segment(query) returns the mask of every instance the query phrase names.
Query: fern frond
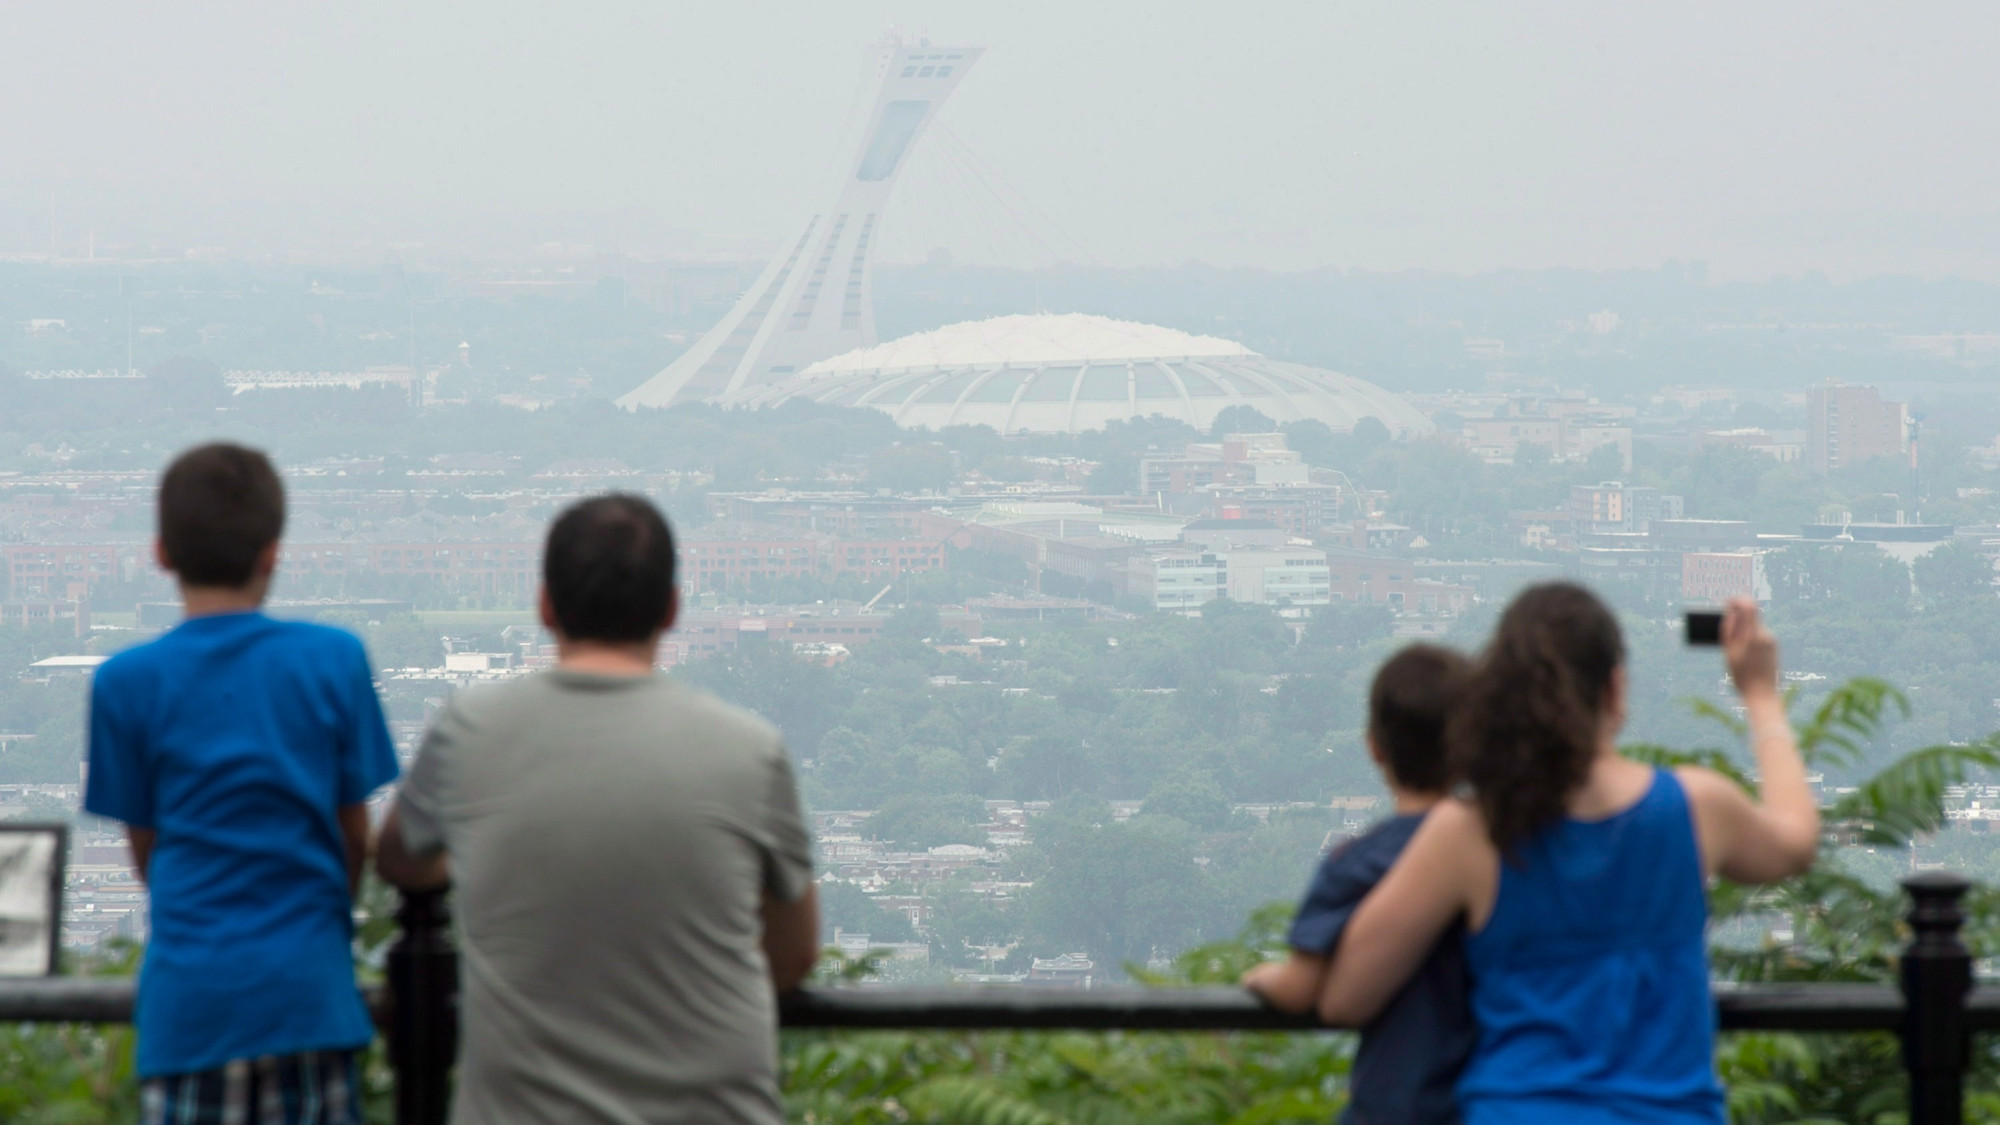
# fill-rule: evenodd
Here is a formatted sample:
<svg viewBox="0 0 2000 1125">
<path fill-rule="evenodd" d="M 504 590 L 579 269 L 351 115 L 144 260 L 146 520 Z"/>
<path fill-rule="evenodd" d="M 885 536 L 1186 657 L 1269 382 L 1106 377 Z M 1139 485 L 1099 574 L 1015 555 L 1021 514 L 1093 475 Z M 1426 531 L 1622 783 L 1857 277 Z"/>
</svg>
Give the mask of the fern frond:
<svg viewBox="0 0 2000 1125">
<path fill-rule="evenodd" d="M 1294 1088 L 1265 1095 L 1228 1119 L 1228 1125 L 1275 1125 L 1286 1122 L 1323 1122 L 1335 1119 L 1346 1100 L 1344 1096 L 1335 1096 L 1307 1088 Z"/>
<path fill-rule="evenodd" d="M 1827 811 L 1828 819 L 1849 826 L 1859 842 L 1900 847 L 1916 836 L 1934 832 L 1946 824 L 1944 802 L 1947 788 L 1963 783 L 1971 770 L 2000 768 L 2000 736 L 1991 736 L 1979 742 L 1963 746 L 1946 745 L 1932 746 L 1906 754 L 1833 803 Z"/>
<path fill-rule="evenodd" d="M 1747 724 L 1733 712 L 1705 699 L 1691 698 L 1684 701 L 1696 717 L 1714 722 L 1728 729 L 1741 739 L 1747 732 Z"/>
<path fill-rule="evenodd" d="M 1812 717 L 1797 733 L 1801 753 L 1808 763 L 1823 761 L 1847 765 L 1858 763 L 1865 757 L 1867 744 L 1879 734 L 1891 709 L 1902 719 L 1911 714 L 1911 706 L 1905 694 L 1884 681 L 1868 677 L 1855 677 L 1833 690 L 1814 712 Z"/>
<path fill-rule="evenodd" d="M 901 1100 L 912 1121 L 940 1125 L 1071 1125 L 1067 1120 L 1002 1087 L 991 1079 L 966 1076 L 940 1076 L 910 1087 Z"/>
</svg>

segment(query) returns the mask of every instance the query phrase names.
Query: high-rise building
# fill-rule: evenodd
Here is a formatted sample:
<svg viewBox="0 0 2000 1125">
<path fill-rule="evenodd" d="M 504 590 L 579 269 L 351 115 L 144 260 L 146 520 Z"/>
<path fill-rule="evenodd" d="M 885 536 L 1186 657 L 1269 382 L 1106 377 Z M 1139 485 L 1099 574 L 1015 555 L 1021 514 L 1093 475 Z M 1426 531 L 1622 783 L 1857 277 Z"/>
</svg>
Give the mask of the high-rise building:
<svg viewBox="0 0 2000 1125">
<path fill-rule="evenodd" d="M 1573 485 L 1566 510 L 1576 534 L 1646 533 L 1655 520 L 1679 519 L 1683 510 L 1683 498 L 1676 495 L 1663 495 L 1656 487 L 1630 486 L 1618 481 L 1608 481 L 1593 485 Z"/>
<path fill-rule="evenodd" d="M 720 322 L 665 369 L 618 401 L 625 407 L 660 406 L 712 398 L 789 378 L 815 361 L 876 344 L 870 267 L 882 214 L 907 155 L 940 106 L 984 51 L 979 47 L 935 47 L 924 40 L 912 45 L 893 37 L 869 48 L 871 97 L 864 101 L 866 116 L 830 209 L 811 217 L 801 234 L 784 247 Z"/>
<path fill-rule="evenodd" d="M 1831 382 L 1808 391 L 1808 425 L 1806 435 L 1806 459 L 1809 469 L 1818 474 L 1860 464 L 1875 457 L 1904 455 L 1908 450 L 1908 411 L 1904 403 L 1882 401 L 1875 387 L 1848 386 Z"/>
</svg>

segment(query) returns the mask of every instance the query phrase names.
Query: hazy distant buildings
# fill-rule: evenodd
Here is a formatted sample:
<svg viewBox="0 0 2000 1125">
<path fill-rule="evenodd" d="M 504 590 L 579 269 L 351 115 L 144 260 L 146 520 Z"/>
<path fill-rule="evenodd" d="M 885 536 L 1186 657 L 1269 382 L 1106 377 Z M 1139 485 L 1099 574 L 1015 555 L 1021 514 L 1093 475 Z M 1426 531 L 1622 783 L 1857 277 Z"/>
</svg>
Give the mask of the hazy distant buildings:
<svg viewBox="0 0 2000 1125">
<path fill-rule="evenodd" d="M 1139 470 L 1139 490 L 1142 495 L 1193 493 L 1215 485 L 1293 485 L 1310 483 L 1311 475 L 1300 454 L 1290 449 L 1284 433 L 1247 434 L 1233 433 L 1216 443 L 1190 443 L 1180 454 L 1142 457 Z"/>
<path fill-rule="evenodd" d="M 7 600 L 16 601 L 85 598 L 95 584 L 117 580 L 137 568 L 136 551 L 109 544 L 37 544 L 11 544 L 0 548 L 0 575 Z"/>
<path fill-rule="evenodd" d="M 1249 604 L 1292 606 L 1307 608 L 1327 605 L 1332 601 L 1327 553 L 1316 548 L 1287 546 L 1272 548 L 1246 548 L 1220 551 L 1216 554 L 1223 568 L 1226 594 L 1233 601 Z"/>
<path fill-rule="evenodd" d="M 1743 448 L 1769 457 L 1781 463 L 1792 463 L 1804 459 L 1806 446 L 1806 430 L 1769 430 L 1762 428 L 1747 427 L 1722 430 L 1704 431 L 1697 435 L 1697 443 L 1703 448 L 1726 447 Z"/>
<path fill-rule="evenodd" d="M 255 390 L 297 390 L 360 389 L 374 387 L 394 389 L 414 401 L 419 390 L 435 384 L 437 371 L 422 372 L 406 366 L 371 366 L 358 371 L 232 370 L 223 372 L 223 382 L 234 394 Z"/>
<path fill-rule="evenodd" d="M 1684 558 L 1691 553 L 1724 553 L 1751 550 L 1759 541 L 1754 528 L 1746 521 L 1652 518 L 1646 531 L 1578 532 L 1577 574 L 1586 580 L 1609 583 L 1638 583 L 1649 597 L 1671 598 L 1682 594 L 1684 586 Z"/>
<path fill-rule="evenodd" d="M 0 600 L 0 628 L 13 627 L 40 627 L 57 626 L 70 628 L 78 638 L 89 635 L 91 618 L 88 602 L 79 598 L 32 601 Z"/>
<path fill-rule="evenodd" d="M 1727 552 L 1688 552 L 1682 556 L 1682 598 L 1690 603 L 1719 604 L 1733 598 L 1746 597 L 1765 602 L 1770 601 L 1771 589 L 1764 568 L 1765 552 L 1754 550 Z"/>
<path fill-rule="evenodd" d="M 940 569 L 946 564 L 944 540 L 902 536 L 887 538 L 855 538 L 787 527 L 729 521 L 692 530 L 681 540 L 681 581 L 686 594 L 736 589 L 751 581 L 856 575 L 867 580 L 892 581 L 910 573 Z"/>
<path fill-rule="evenodd" d="M 1299 453 L 1290 449 L 1283 433 L 1232 433 L 1215 443 L 1190 443 L 1178 453 L 1165 453 L 1140 459 L 1139 489 L 1163 510 L 1220 520 L 1225 527 L 1248 526 L 1243 521 L 1262 521 L 1292 536 L 1311 537 L 1340 520 L 1343 507 L 1360 498 L 1339 474 L 1308 467 Z"/>
<path fill-rule="evenodd" d="M 1154 610 L 1184 614 L 1199 610 L 1210 601 L 1227 596 L 1226 574 L 1222 562 L 1215 553 L 1195 548 L 1157 550 L 1136 561 L 1131 568 L 1131 595 Z"/>
<path fill-rule="evenodd" d="M 1872 458 L 1907 454 L 1908 450 L 1908 413 L 1905 403 L 1883 401 L 1875 388 L 1831 383 L 1809 389 L 1807 397 L 1808 426 L 1805 437 L 1805 456 L 1808 467 L 1817 475 L 1860 464 Z"/>
<path fill-rule="evenodd" d="M 1459 437 L 1466 447 L 1489 463 L 1506 464 L 1514 462 L 1526 448 L 1538 448 L 1551 460 L 1582 460 L 1605 447 L 1617 449 L 1621 471 L 1631 466 L 1632 434 L 1629 422 L 1633 408 L 1602 403 L 1570 391 L 1546 395 L 1526 394 L 1459 396 L 1455 403 L 1448 395 L 1437 403 L 1464 418 Z"/>
<path fill-rule="evenodd" d="M 1426 576 L 1414 560 L 1379 552 L 1335 548 L 1325 551 L 1331 604 L 1385 605 L 1398 612 L 1412 612 L 1430 615 L 1453 615 L 1471 606 L 1476 590 L 1468 584 Z"/>
<path fill-rule="evenodd" d="M 1682 497 L 1661 493 L 1656 487 L 1630 486 L 1618 481 L 1608 481 L 1593 485 L 1571 486 L 1566 512 L 1576 535 L 1648 532 L 1655 520 L 1677 519 L 1682 515 L 1683 503 Z"/>
</svg>

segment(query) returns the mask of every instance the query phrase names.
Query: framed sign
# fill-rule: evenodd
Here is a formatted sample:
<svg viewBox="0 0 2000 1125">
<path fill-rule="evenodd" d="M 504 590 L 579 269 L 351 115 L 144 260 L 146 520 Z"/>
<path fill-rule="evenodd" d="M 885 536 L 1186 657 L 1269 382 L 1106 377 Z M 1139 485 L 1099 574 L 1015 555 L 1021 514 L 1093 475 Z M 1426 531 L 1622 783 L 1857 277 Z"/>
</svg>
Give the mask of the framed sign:
<svg viewBox="0 0 2000 1125">
<path fill-rule="evenodd" d="M 0 977 L 42 976 L 55 974 L 62 921 L 68 826 L 61 823 L 0 823 Z"/>
</svg>

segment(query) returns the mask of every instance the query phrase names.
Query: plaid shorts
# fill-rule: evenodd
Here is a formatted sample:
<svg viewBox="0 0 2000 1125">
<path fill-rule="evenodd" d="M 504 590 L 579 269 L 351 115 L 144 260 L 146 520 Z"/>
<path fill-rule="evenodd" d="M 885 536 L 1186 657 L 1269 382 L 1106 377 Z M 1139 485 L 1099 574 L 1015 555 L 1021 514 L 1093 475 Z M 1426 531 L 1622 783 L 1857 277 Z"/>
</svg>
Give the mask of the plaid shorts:
<svg viewBox="0 0 2000 1125">
<path fill-rule="evenodd" d="M 186 1074 L 149 1078 L 141 1082 L 142 1125 L 361 1125 L 355 1051 L 319 1051 L 232 1061 L 219 1068 Z"/>
</svg>

